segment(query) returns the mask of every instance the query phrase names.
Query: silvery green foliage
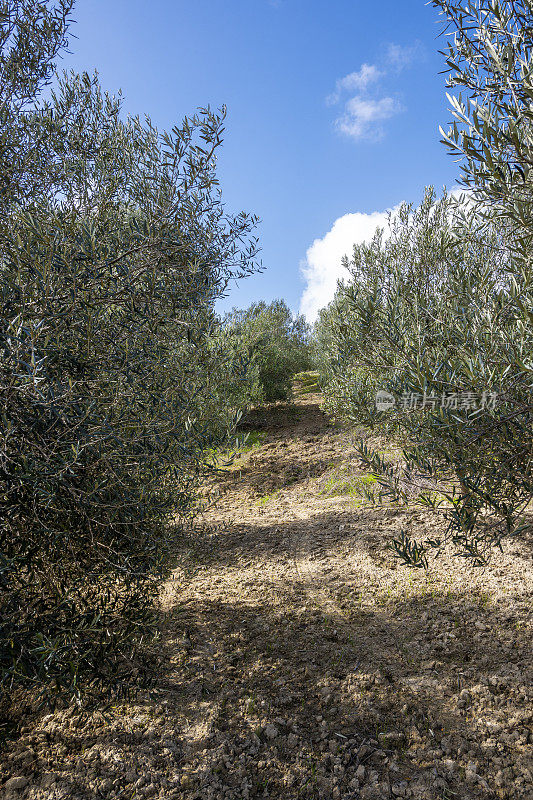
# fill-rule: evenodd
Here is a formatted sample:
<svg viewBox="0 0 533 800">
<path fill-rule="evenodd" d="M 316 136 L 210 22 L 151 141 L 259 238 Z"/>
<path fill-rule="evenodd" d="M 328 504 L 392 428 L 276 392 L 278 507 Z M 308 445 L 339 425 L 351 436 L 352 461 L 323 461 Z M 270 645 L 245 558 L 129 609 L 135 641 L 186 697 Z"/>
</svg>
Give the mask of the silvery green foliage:
<svg viewBox="0 0 533 800">
<path fill-rule="evenodd" d="M 248 365 L 250 399 L 254 402 L 272 401 L 288 399 L 291 393 L 292 379 L 297 372 L 311 368 L 313 364 L 312 358 L 309 326 L 302 315 L 294 316 L 284 300 L 275 300 L 268 304 L 263 301 L 252 304 L 248 309 L 235 309 L 226 316 L 224 328 L 230 348 Z"/>
<path fill-rule="evenodd" d="M 403 532 L 394 543 L 397 553 L 409 564 L 424 565 L 427 551 L 451 538 L 460 553 L 482 561 L 488 548 L 519 529 L 521 514 L 530 499 L 533 480 L 531 465 L 531 327 L 516 309 L 514 262 L 507 229 L 481 218 L 473 206 L 456 205 L 451 197 L 438 200 L 429 189 L 420 208 L 403 205 L 385 232 L 378 232 L 372 243 L 356 246 L 347 266 L 352 277 L 339 287 L 334 303 L 322 314 L 317 333 L 323 345 L 321 360 L 328 406 L 333 412 L 356 421 L 394 431 L 404 444 L 404 463 L 396 468 L 362 446 L 359 454 L 379 478 L 385 496 L 399 502 L 415 502 L 442 509 L 449 523 L 442 540 L 413 543 Z M 379 389 L 389 392 L 398 400 L 411 394 L 435 398 L 435 402 L 418 411 L 406 411 L 399 403 L 389 411 L 377 412 L 374 399 Z M 499 394 L 497 407 L 442 408 L 441 398 L 452 394 L 482 398 L 484 392 Z"/>
<path fill-rule="evenodd" d="M 452 538 L 460 552 L 481 562 L 488 547 L 521 530 L 522 513 L 532 497 L 532 342 L 533 121 L 533 7 L 530 0 L 460 0 L 432 0 L 444 17 L 449 85 L 462 91 L 449 96 L 454 120 L 443 141 L 462 162 L 462 181 L 468 189 L 469 203 L 456 206 L 452 225 L 436 213 L 421 240 L 415 214 L 408 226 L 416 236 L 411 256 L 413 284 L 404 282 L 391 246 L 381 240 L 355 254 L 353 267 L 360 269 L 339 293 L 334 305 L 324 316 L 322 338 L 341 362 L 346 353 L 355 367 L 350 378 L 344 378 L 341 368 L 326 368 L 326 377 L 336 410 L 370 422 L 369 403 L 374 389 L 421 394 L 497 392 L 501 401 L 495 409 L 447 409 L 373 417 L 374 421 L 395 428 L 406 444 L 404 469 L 395 469 L 377 454 L 361 450 L 361 456 L 381 477 L 383 489 L 396 499 L 409 501 L 408 484 L 426 488 L 418 496 L 419 502 L 444 508 L 449 524 L 444 538 Z M 441 545 L 440 541 L 414 542 L 403 531 L 393 543 L 398 554 L 409 564 L 425 565 L 427 550 Z M 429 294 L 417 280 L 417 263 L 436 275 Z"/>
<path fill-rule="evenodd" d="M 0 205 L 0 504 L 3 528 L 0 561 L 0 677 L 4 690 L 45 680 L 76 690 L 86 675 L 109 684 L 128 672 L 137 643 L 145 634 L 167 543 L 163 523 L 171 516 L 193 512 L 195 483 L 204 466 L 206 451 L 223 443 L 233 430 L 238 412 L 221 388 L 239 379 L 232 364 L 225 363 L 216 340 L 219 324 L 213 306 L 231 281 L 255 270 L 256 240 L 251 236 L 256 220 L 246 214 L 228 215 L 221 202 L 215 166 L 225 115 L 204 109 L 167 133 L 159 133 L 149 120 L 123 116 L 120 97 L 102 91 L 97 76 L 66 74 L 58 78 L 48 100 L 39 99 L 39 92 L 52 75 L 53 58 L 64 44 L 70 3 L 29 3 L 13 0 L 0 4 L 0 180 L 4 188 Z"/>
<path fill-rule="evenodd" d="M 512 224 L 515 235 L 514 250 L 516 258 L 521 257 L 530 265 L 533 228 L 533 7 L 531 0 L 459 0 L 432 0 L 443 16 L 446 47 L 444 53 L 449 74 L 448 86 L 457 89 L 449 97 L 454 121 L 449 131 L 442 130 L 444 140 L 454 156 L 462 158 L 463 182 L 483 205 L 490 204 L 492 211 Z"/>
</svg>

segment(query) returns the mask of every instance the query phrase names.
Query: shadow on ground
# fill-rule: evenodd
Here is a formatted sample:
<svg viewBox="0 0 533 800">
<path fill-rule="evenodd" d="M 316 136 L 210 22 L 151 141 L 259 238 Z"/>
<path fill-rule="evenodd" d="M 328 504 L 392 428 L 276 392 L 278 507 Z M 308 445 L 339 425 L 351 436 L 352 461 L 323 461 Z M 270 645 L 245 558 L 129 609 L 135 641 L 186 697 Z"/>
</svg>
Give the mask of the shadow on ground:
<svg viewBox="0 0 533 800">
<path fill-rule="evenodd" d="M 532 658 L 530 645 L 531 547 L 527 539 L 509 544 L 488 569 L 477 571 L 446 555 L 426 573 L 401 568 L 384 546 L 401 527 L 416 533 L 435 529 L 435 518 L 411 508 L 356 508 L 351 497 L 324 497 L 319 478 L 333 465 L 351 461 L 350 432 L 328 424 L 314 395 L 308 395 L 296 405 L 278 404 L 249 412 L 242 428 L 267 431 L 266 442 L 248 454 L 239 471 L 224 473 L 215 478 L 223 500 L 204 523 L 180 536 L 175 569 L 161 598 L 160 635 L 152 693 L 81 715 L 71 709 L 42 717 L 7 755 L 4 776 L 27 776 L 28 783 L 10 794 L 27 800 L 61 798 L 183 798 L 187 800 L 251 800 L 259 797 L 292 800 L 388 800 L 397 796 L 422 800 L 527 799 L 533 795 L 531 774 Z"/>
<path fill-rule="evenodd" d="M 164 621 L 159 678 L 151 698 L 119 713 L 113 709 L 89 718 L 56 715 L 45 738 L 49 749 L 55 796 L 98 797 L 267 797 L 300 798 L 416 796 L 430 798 L 521 797 L 520 786 L 499 792 L 495 776 L 513 762 L 513 783 L 527 768 L 527 728 L 519 716 L 526 705 L 527 676 L 520 671 L 530 644 L 526 632 L 517 627 L 512 639 L 500 644 L 487 665 L 487 648 L 511 622 L 505 609 L 485 607 L 468 595 L 414 596 L 370 611 L 362 607 L 351 617 L 330 615 L 317 605 L 287 608 L 285 602 L 229 602 L 201 597 L 168 608 Z M 515 719 L 504 742 L 489 729 L 512 715 Z M 487 629 L 476 639 L 470 627 L 474 604 L 476 622 Z M 486 718 L 486 727 L 476 718 L 480 705 Z M 445 632 L 454 631 L 455 639 L 442 643 Z M 42 774 L 47 766 L 41 761 L 34 772 Z M 440 630 L 429 634 L 428 626 L 438 623 Z M 422 648 L 416 637 L 424 636 L 427 646 Z M 44 719 L 41 728 L 46 731 L 52 721 Z"/>
</svg>

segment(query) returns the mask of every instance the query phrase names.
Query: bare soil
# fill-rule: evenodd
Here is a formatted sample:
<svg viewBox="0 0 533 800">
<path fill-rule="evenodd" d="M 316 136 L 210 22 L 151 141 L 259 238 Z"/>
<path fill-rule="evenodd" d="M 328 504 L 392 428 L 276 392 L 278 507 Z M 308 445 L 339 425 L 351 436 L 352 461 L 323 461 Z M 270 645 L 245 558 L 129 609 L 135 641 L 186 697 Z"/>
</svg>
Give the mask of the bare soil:
<svg viewBox="0 0 533 800">
<path fill-rule="evenodd" d="M 476 568 L 448 553 L 420 572 L 401 566 L 386 548 L 391 536 L 403 529 L 426 536 L 443 524 L 439 517 L 416 508 L 373 507 L 363 493 L 372 483 L 355 456 L 353 438 L 368 433 L 334 425 L 320 410 L 320 396 L 302 393 L 293 404 L 279 404 L 253 411 L 245 421 L 249 429 L 264 431 L 264 441 L 206 483 L 204 495 L 219 494 L 218 500 L 194 528 L 183 534 L 177 565 L 161 597 L 161 666 L 153 690 L 134 701 L 82 713 L 70 708 L 47 715 L 25 728 L 5 757 L 3 771 L 5 798 L 183 798 L 187 800 L 248 800 L 258 798 L 357 800 L 402 797 L 436 800 L 533 797 L 532 721 L 533 711 L 531 629 L 532 541 L 526 537 L 508 543 L 487 568 Z"/>
</svg>

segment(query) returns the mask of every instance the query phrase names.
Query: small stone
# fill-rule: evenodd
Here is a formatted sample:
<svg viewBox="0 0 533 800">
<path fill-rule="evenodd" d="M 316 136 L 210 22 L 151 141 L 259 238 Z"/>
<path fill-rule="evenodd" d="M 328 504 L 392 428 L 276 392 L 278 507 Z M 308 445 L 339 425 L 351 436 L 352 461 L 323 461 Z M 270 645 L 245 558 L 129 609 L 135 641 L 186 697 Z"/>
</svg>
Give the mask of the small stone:
<svg viewBox="0 0 533 800">
<path fill-rule="evenodd" d="M 368 774 L 368 778 L 369 782 L 373 784 L 377 784 L 378 780 L 378 774 L 376 770 L 370 770 Z"/>
<path fill-rule="evenodd" d="M 39 785 L 43 788 L 48 788 L 56 782 L 57 778 L 54 773 L 45 773 L 42 777 Z"/>
<path fill-rule="evenodd" d="M 287 743 L 290 748 L 295 748 L 298 742 L 298 737 L 293 733 L 292 733 L 288 735 L 287 739 Z"/>
<path fill-rule="evenodd" d="M 6 791 L 10 791 L 23 789 L 28 784 L 29 780 L 24 776 L 14 776 L 7 781 L 4 787 Z"/>
<path fill-rule="evenodd" d="M 399 797 L 405 797 L 406 791 L 406 787 L 400 784 L 394 784 L 391 786 L 391 790 L 394 796 Z"/>
<path fill-rule="evenodd" d="M 275 725 L 271 724 L 267 724 L 264 730 L 264 732 L 266 737 L 271 740 L 277 737 L 279 733 L 278 729 Z"/>
<path fill-rule="evenodd" d="M 359 765 L 356 771 L 356 776 L 359 781 L 363 780 L 365 776 L 365 768 L 363 764 Z"/>
</svg>

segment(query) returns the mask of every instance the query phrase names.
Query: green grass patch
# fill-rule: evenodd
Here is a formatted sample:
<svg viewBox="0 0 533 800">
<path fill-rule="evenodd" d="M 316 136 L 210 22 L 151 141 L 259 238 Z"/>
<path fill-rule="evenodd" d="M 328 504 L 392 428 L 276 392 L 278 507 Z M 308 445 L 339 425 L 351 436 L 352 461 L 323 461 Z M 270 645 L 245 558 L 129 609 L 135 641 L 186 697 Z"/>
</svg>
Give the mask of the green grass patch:
<svg viewBox="0 0 533 800">
<path fill-rule="evenodd" d="M 256 502 L 259 507 L 263 507 L 267 505 L 271 501 L 277 497 L 279 490 L 274 490 L 272 493 L 266 494 L 259 497 Z"/>
<path fill-rule="evenodd" d="M 353 474 L 347 469 L 342 467 L 336 469 L 329 475 L 321 493 L 328 496 L 349 496 L 360 500 L 373 498 L 375 490 L 379 486 L 374 476 L 368 473 L 364 474 Z"/>
<path fill-rule="evenodd" d="M 237 438 L 235 448 L 222 450 L 211 450 L 208 457 L 207 462 L 210 466 L 215 466 L 219 469 L 232 469 L 239 465 L 247 454 L 263 445 L 267 437 L 267 432 L 260 430 L 252 430 Z"/>
<path fill-rule="evenodd" d="M 255 448 L 260 447 L 265 441 L 267 437 L 267 432 L 260 430 L 251 430 L 243 437 L 239 437 L 240 446 L 239 447 L 239 453 L 244 454 Z"/>
<path fill-rule="evenodd" d="M 319 373 L 316 371 L 299 372 L 294 376 L 295 388 L 298 394 L 316 393 L 321 391 L 319 384 Z"/>
</svg>

